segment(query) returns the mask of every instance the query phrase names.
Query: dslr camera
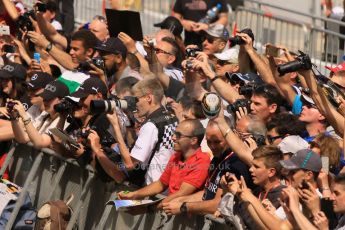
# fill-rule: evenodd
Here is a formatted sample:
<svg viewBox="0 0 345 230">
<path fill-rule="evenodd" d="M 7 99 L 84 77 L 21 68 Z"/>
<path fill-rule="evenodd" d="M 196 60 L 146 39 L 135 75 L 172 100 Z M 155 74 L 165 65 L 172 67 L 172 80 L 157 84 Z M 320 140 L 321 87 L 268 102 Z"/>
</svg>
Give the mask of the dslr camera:
<svg viewBox="0 0 345 230">
<path fill-rule="evenodd" d="M 230 46 L 232 47 L 238 45 L 244 45 L 245 43 L 245 42 L 240 36 L 236 35 L 237 36 L 231 37 L 229 38 Z M 242 30 L 241 29 L 240 33 L 244 33 L 248 35 L 252 38 L 252 39 L 254 43 L 254 35 L 251 29 L 249 28 L 247 28 Z"/>
<path fill-rule="evenodd" d="M 186 51 L 186 56 L 189 57 L 195 57 L 197 56 L 197 52 L 201 52 L 202 50 L 198 48 L 187 48 Z"/>
<path fill-rule="evenodd" d="M 239 94 L 247 97 L 251 97 L 252 94 L 256 87 L 256 85 L 253 85 L 250 84 L 242 86 L 239 88 Z"/>
<path fill-rule="evenodd" d="M 54 105 L 54 110 L 59 113 L 62 114 L 67 114 L 72 115 L 73 113 L 79 106 L 78 102 L 76 102 L 71 99 L 67 97 L 66 97 L 58 104 Z"/>
<path fill-rule="evenodd" d="M 34 28 L 32 23 L 30 19 L 31 16 L 35 21 L 36 19 L 35 14 L 36 13 L 32 10 L 26 12 L 18 18 L 17 23 L 18 27 L 24 31 L 34 31 Z"/>
<path fill-rule="evenodd" d="M 120 109 L 127 110 L 132 112 L 136 111 L 136 104 L 138 101 L 137 97 L 131 96 L 127 96 L 126 95 L 124 99 L 119 99 L 118 97 L 114 96 L 113 96 L 106 100 L 92 100 L 90 104 L 90 109 L 92 114 L 104 113 L 102 112 L 108 113 L 114 111 L 117 106 Z"/>
<path fill-rule="evenodd" d="M 282 64 L 277 66 L 277 71 L 279 72 L 280 76 L 283 76 L 284 74 L 294 72 L 300 70 L 310 70 L 312 67 L 311 59 L 310 59 L 309 55 L 306 54 L 301 51 L 298 52 L 301 54 L 296 57 L 296 60 Z"/>
<path fill-rule="evenodd" d="M 248 113 L 249 112 L 251 111 L 250 107 L 251 103 L 251 101 L 247 99 L 239 99 L 234 102 L 234 103 L 227 106 L 227 111 L 230 113 L 235 114 L 237 110 L 238 111 L 240 107 L 244 107 L 247 108 Z"/>
<path fill-rule="evenodd" d="M 104 70 L 105 68 L 105 63 L 103 58 L 101 57 L 94 57 L 89 61 L 81 62 L 78 68 L 79 71 L 84 72 L 88 72 L 92 69 L 90 63 L 94 64 L 97 68 Z"/>
<path fill-rule="evenodd" d="M 8 112 L 12 112 L 14 107 L 17 103 L 15 102 L 9 101 L 8 103 L 7 101 L 6 107 L 8 111 Z"/>
</svg>

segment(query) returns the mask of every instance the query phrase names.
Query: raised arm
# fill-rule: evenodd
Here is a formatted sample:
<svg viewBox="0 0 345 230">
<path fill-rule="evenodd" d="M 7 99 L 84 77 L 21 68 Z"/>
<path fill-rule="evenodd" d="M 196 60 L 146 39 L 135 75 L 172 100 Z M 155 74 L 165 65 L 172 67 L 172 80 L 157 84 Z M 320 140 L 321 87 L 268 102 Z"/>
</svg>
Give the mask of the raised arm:
<svg viewBox="0 0 345 230">
<path fill-rule="evenodd" d="M 54 45 L 52 45 L 52 47 L 49 53 L 60 65 L 66 69 L 71 70 L 72 70 L 78 67 L 78 64 L 72 62 L 72 59 L 70 55 L 64 51 L 58 48 Z M 43 49 L 46 49 L 50 43 L 44 36 L 32 31 L 28 31 L 28 35 L 30 39 L 34 44 Z"/>
<path fill-rule="evenodd" d="M 62 35 L 52 26 L 50 22 L 45 19 L 42 12 L 37 12 L 36 17 L 37 15 L 37 22 L 40 29 L 43 34 L 46 38 L 53 43 L 61 46 L 64 50 L 67 48 L 68 44 L 67 38 Z"/>
</svg>

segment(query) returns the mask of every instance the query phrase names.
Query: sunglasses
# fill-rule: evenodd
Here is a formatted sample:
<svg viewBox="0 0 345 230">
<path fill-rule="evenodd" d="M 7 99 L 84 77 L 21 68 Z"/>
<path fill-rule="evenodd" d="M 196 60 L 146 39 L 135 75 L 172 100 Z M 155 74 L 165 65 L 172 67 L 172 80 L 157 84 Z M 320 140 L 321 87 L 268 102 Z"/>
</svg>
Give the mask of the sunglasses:
<svg viewBox="0 0 345 230">
<path fill-rule="evenodd" d="M 267 135 L 268 142 L 271 144 L 276 140 L 280 138 L 283 138 L 285 136 L 280 135 L 272 137 L 273 136 Z"/>
<path fill-rule="evenodd" d="M 169 55 L 174 55 L 170 53 L 159 48 L 154 48 L 155 53 L 157 54 L 161 53 Z"/>
<path fill-rule="evenodd" d="M 202 39 L 202 41 L 208 40 L 206 41 L 211 44 L 215 41 L 215 38 L 211 36 L 203 36 Z"/>
<path fill-rule="evenodd" d="M 174 136 L 175 134 L 176 139 L 179 139 L 183 137 L 191 138 L 194 136 L 186 135 L 182 134 L 181 132 L 175 131 Z"/>
<path fill-rule="evenodd" d="M 217 60 L 216 64 L 217 64 L 221 66 L 229 65 L 233 64 L 233 63 L 223 60 Z"/>
</svg>

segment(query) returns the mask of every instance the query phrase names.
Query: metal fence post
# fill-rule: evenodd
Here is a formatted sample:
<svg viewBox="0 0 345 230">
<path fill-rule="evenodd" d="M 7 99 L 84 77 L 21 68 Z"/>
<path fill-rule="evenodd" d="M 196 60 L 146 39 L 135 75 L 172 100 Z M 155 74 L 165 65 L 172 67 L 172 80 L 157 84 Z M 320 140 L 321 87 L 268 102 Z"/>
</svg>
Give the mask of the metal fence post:
<svg viewBox="0 0 345 230">
<path fill-rule="evenodd" d="M 15 142 L 11 145 L 10 150 L 7 154 L 6 158 L 0 170 L 0 178 L 2 178 L 4 173 L 5 173 L 6 170 L 10 163 L 12 158 L 17 145 Z"/>
<path fill-rule="evenodd" d="M 37 156 L 29 173 L 24 185 L 16 202 L 16 204 L 9 220 L 6 226 L 6 230 L 11 230 L 19 211 L 25 200 L 25 196 L 27 195 L 29 186 L 34 178 L 42 160 L 43 156 L 43 152 L 40 152 Z"/>
<path fill-rule="evenodd" d="M 67 230 L 72 230 L 82 207 L 82 205 L 86 196 L 89 191 L 89 188 L 91 184 L 92 180 L 93 179 L 95 175 L 93 172 L 89 171 L 89 175 L 84 187 L 81 193 L 80 199 L 77 204 L 73 214 L 70 220 L 66 229 Z"/>
</svg>

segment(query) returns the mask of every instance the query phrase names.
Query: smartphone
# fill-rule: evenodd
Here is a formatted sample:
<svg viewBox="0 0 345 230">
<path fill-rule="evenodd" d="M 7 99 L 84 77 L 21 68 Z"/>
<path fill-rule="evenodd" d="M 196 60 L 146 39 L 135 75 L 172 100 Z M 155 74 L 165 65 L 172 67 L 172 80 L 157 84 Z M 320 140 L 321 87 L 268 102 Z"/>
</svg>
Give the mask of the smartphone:
<svg viewBox="0 0 345 230">
<path fill-rule="evenodd" d="M 329 157 L 325 156 L 323 156 L 321 158 L 322 168 L 327 174 L 329 171 Z"/>
<path fill-rule="evenodd" d="M 269 45 L 271 46 L 266 46 L 266 55 L 268 55 L 274 57 L 278 57 L 279 55 L 279 51 L 280 49 L 274 46 Z"/>
<path fill-rule="evenodd" d="M 304 189 L 309 189 L 309 186 L 307 182 L 305 181 L 307 180 L 303 180 L 302 183 L 302 188 L 301 186 L 302 191 Z"/>
<path fill-rule="evenodd" d="M 42 3 L 37 3 L 36 6 L 36 10 L 39 12 L 46 12 L 47 8 L 46 10 L 46 4 Z"/>
<path fill-rule="evenodd" d="M 12 45 L 5 44 L 4 46 L 3 44 L 3 52 L 8 53 L 15 53 L 16 51 L 16 47 Z"/>
<path fill-rule="evenodd" d="M 1 25 L 0 28 L 0 35 L 10 35 L 10 27 L 5 25 Z"/>
</svg>

